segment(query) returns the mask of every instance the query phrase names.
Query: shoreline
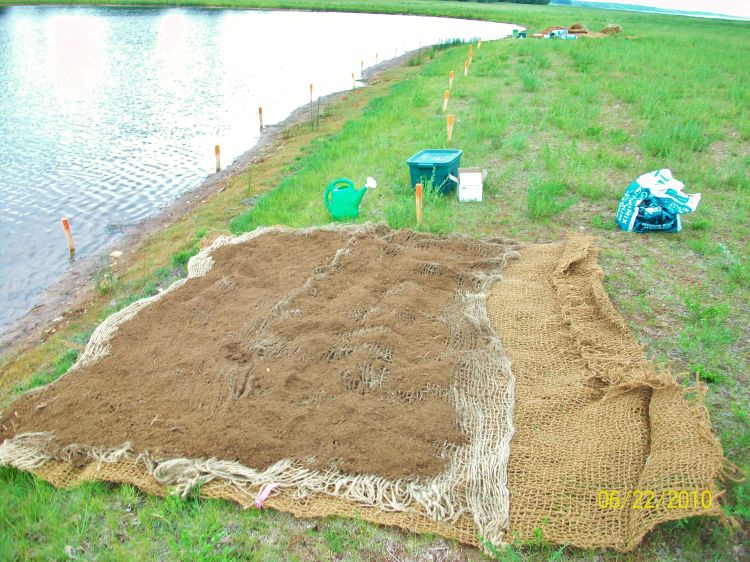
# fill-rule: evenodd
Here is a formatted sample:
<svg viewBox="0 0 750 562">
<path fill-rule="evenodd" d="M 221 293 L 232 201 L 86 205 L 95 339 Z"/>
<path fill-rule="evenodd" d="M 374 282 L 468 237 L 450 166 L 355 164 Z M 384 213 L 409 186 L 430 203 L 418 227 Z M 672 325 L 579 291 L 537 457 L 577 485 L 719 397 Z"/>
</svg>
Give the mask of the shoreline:
<svg viewBox="0 0 750 562">
<path fill-rule="evenodd" d="M 121 237 L 95 254 L 84 257 L 74 263 L 69 271 L 47 288 L 35 299 L 36 303 L 31 309 L 11 322 L 0 335 L 0 363 L 43 342 L 57 331 L 71 317 L 84 312 L 96 295 L 93 277 L 101 267 L 104 260 L 113 268 L 120 271 L 126 269 L 143 244 L 152 235 L 183 219 L 205 201 L 224 190 L 232 179 L 247 172 L 270 152 L 281 144 L 285 132 L 292 127 L 306 122 L 309 114 L 309 102 L 296 108 L 283 120 L 274 124 L 265 126 L 256 143 L 240 155 L 228 166 L 219 172 L 210 174 L 197 186 L 187 190 L 152 216 L 136 224 L 128 226 Z M 379 63 L 365 69 L 359 81 L 363 85 L 355 89 L 368 87 L 387 70 L 400 66 L 420 50 L 416 49 Z M 354 89 L 337 91 L 320 98 L 320 104 L 336 104 Z M 115 259 L 109 257 L 112 251 L 119 251 L 123 254 Z M 422 46 L 423 51 L 430 46 Z"/>
<path fill-rule="evenodd" d="M 266 126 L 255 144 L 234 159 L 232 163 L 220 172 L 208 175 L 200 184 L 186 190 L 151 216 L 136 224 L 126 226 L 121 236 L 90 255 L 75 259 L 70 267 L 35 297 L 33 306 L 0 330 L 0 366 L 12 356 L 46 341 L 48 336 L 53 335 L 69 316 L 84 311 L 87 303 L 97 296 L 92 278 L 97 272 L 111 268 L 120 271 L 126 270 L 136 250 L 154 233 L 178 221 L 208 198 L 222 191 L 235 176 L 246 173 L 271 147 L 276 145 L 286 130 L 305 121 L 309 110 L 309 104 L 305 104 L 293 110 L 283 121 Z M 13 7 L 30 6 L 140 8 L 162 8 L 166 6 L 190 9 L 265 11 L 329 12 L 395 15 L 456 19 L 512 26 L 525 27 L 517 24 L 483 18 L 479 15 L 432 14 L 403 10 L 394 11 L 366 9 L 357 12 L 332 6 L 307 7 L 304 3 L 300 5 L 275 6 L 272 1 L 264 5 L 263 1 L 241 6 L 214 4 L 189 4 L 168 5 L 153 3 L 101 3 L 93 2 L 71 3 L 39 2 L 3 4 L 0 0 L 0 6 Z M 404 62 L 421 50 L 413 49 L 365 69 L 357 81 L 365 88 L 381 73 Z M 340 97 L 354 90 L 348 89 L 319 97 L 321 104 L 335 103 Z M 114 251 L 123 252 L 113 259 L 110 255 Z M 427 45 L 420 48 L 427 51 L 431 46 Z"/>
</svg>

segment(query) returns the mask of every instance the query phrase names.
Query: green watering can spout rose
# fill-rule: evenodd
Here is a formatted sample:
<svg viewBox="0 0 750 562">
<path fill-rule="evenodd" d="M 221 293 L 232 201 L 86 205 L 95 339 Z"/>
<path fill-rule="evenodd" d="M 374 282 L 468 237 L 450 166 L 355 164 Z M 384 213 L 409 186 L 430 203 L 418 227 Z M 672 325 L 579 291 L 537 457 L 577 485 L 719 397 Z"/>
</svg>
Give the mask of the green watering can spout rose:
<svg viewBox="0 0 750 562">
<path fill-rule="evenodd" d="M 377 185 L 376 179 L 368 177 L 365 185 L 358 189 L 350 179 L 344 178 L 336 179 L 327 185 L 324 195 L 324 201 L 327 209 L 335 220 L 341 220 L 359 217 L 359 205 L 367 189 L 374 189 Z"/>
</svg>

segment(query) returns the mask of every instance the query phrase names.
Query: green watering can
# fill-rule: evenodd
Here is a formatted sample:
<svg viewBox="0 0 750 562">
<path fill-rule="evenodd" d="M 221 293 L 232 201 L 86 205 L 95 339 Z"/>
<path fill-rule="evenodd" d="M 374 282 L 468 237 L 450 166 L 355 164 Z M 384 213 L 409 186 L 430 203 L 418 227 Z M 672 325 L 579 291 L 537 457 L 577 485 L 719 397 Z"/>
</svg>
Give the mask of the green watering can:
<svg viewBox="0 0 750 562">
<path fill-rule="evenodd" d="M 346 178 L 340 178 L 333 181 L 327 185 L 324 195 L 324 201 L 327 208 L 330 213 L 335 220 L 339 220 L 358 217 L 359 211 L 359 205 L 367 189 L 374 189 L 377 184 L 374 178 L 368 177 L 365 185 L 361 188 L 357 189 L 352 181 Z"/>
</svg>

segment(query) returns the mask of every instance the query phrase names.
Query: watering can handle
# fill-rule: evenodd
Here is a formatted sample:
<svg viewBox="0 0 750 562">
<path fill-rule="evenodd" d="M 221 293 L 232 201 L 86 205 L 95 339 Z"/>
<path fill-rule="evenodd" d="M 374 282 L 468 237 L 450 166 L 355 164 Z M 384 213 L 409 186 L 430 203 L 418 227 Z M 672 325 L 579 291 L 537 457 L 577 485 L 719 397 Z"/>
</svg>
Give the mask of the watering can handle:
<svg viewBox="0 0 750 562">
<path fill-rule="evenodd" d="M 332 192 L 336 190 L 339 186 L 355 188 L 354 183 L 350 180 L 346 178 L 338 178 L 327 185 L 324 195 L 324 201 L 327 209 L 331 212 L 331 203 L 330 201 Z"/>
</svg>

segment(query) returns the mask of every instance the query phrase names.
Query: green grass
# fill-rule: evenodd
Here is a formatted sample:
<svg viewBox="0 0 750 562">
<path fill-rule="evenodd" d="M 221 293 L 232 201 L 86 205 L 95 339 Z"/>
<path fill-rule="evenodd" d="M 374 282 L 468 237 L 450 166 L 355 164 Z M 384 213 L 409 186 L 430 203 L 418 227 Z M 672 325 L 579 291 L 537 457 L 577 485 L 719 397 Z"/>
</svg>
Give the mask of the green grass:
<svg viewBox="0 0 750 562">
<path fill-rule="evenodd" d="M 693 369 L 708 382 L 718 382 L 731 376 L 732 367 L 737 367 L 730 352 L 738 337 L 738 333 L 728 322 L 731 308 L 728 303 L 705 305 L 701 302 L 701 297 L 692 295 L 688 293 L 685 298 L 685 305 L 687 309 L 687 316 L 683 321 L 683 325 L 678 338 L 678 345 L 685 359 L 691 364 L 697 365 Z"/>
<path fill-rule="evenodd" d="M 218 502 L 202 502 L 192 496 L 186 500 L 171 495 L 164 499 L 143 495 L 130 485 L 115 486 L 103 483 L 86 483 L 72 491 L 60 490 L 28 474 L 2 467 L 0 477 L 3 484 L 3 528 L 0 532 L 0 550 L 5 560 L 22 559 L 64 559 L 76 557 L 83 559 L 102 557 L 108 560 L 158 559 L 216 561 L 235 560 L 240 556 L 255 560 L 286 559 L 283 543 L 273 545 L 263 544 L 262 534 L 269 533 L 270 515 L 266 512 L 244 512 L 238 507 Z"/>
<path fill-rule="evenodd" d="M 541 82 L 538 70 L 532 66 L 527 64 L 519 63 L 517 70 L 518 77 L 523 87 L 524 91 L 529 92 L 534 92 L 538 90 Z"/>
<path fill-rule="evenodd" d="M 306 0 L 282 3 L 287 7 L 417 13 L 484 18 L 537 27 L 580 20 L 593 30 L 613 20 L 624 26 L 626 37 L 565 42 L 525 40 L 485 43 L 477 50 L 468 77 L 462 77 L 467 45 L 446 44 L 414 56 L 397 80 L 356 92 L 338 108 L 324 108 L 320 136 L 298 126 L 284 136 L 290 156 L 282 151 L 252 169 L 232 187 L 149 243 L 159 248 L 125 272 L 113 272 L 113 289 L 101 295 L 103 305 L 84 316 L 78 327 L 62 331 L 38 350 L 9 361 L 7 369 L 24 374 L 2 394 L 2 406 L 18 393 L 54 380 L 67 370 L 98 320 L 140 297 L 156 293 L 181 276 L 203 238 L 221 231 L 244 232 L 262 225 L 319 226 L 330 221 L 321 200 L 324 187 L 334 177 L 346 176 L 361 184 L 369 174 L 378 179 L 378 188 L 365 196 L 357 222 L 382 221 L 396 228 L 416 228 L 413 193 L 405 160 L 420 148 L 458 147 L 464 151 L 463 164 L 489 170 L 482 204 L 459 204 L 454 197 L 425 196 L 423 231 L 511 237 L 524 241 L 552 241 L 573 230 L 597 235 L 607 292 L 655 363 L 668 367 L 688 385 L 697 377 L 711 387 L 705 399 L 728 459 L 746 470 L 750 467 L 750 423 L 748 419 L 750 291 L 750 89 L 750 26 L 746 23 L 548 7 L 427 1 L 362 3 Z M 12 558 L 66 558 L 66 551 L 83 558 L 128 559 L 423 559 L 483 559 L 481 553 L 438 539 L 383 529 L 355 520 L 302 521 L 277 512 L 244 511 L 227 502 L 153 498 L 126 486 L 90 484 L 65 492 L 9 468 L 0 471 L 0 551 Z M 747 556 L 750 486 L 728 483 L 724 510 L 741 524 L 730 529 L 707 517 L 660 525 L 632 555 L 547 545 L 540 540 L 495 553 L 500 560 L 595 559 L 727 560 Z M 625 187 L 639 174 L 665 166 L 703 199 L 695 215 L 685 217 L 683 232 L 671 235 L 623 233 L 613 226 L 614 209 Z M 452 143 L 446 143 L 442 96 L 450 69 L 457 73 L 448 110 L 458 118 Z M 217 2 L 216 5 L 280 7 L 281 2 Z M 344 109 L 365 97 L 370 100 L 361 112 Z M 343 114 L 341 127 L 325 129 Z M 251 209 L 240 201 L 257 196 Z"/>
<path fill-rule="evenodd" d="M 34 373 L 26 380 L 14 388 L 14 394 L 18 395 L 32 389 L 51 383 L 67 372 L 74 363 L 79 354 L 79 349 L 69 349 L 49 367 L 38 371 Z"/>
<path fill-rule="evenodd" d="M 710 140 L 703 132 L 701 125 L 696 122 L 677 122 L 669 118 L 663 118 L 658 120 L 653 124 L 653 128 L 644 132 L 641 137 L 641 145 L 650 156 L 669 157 L 684 156 L 694 152 L 704 151 L 710 145 Z"/>
<path fill-rule="evenodd" d="M 527 201 L 527 213 L 530 218 L 536 220 L 546 219 L 564 211 L 576 202 L 574 197 L 561 198 L 567 191 L 564 183 L 558 180 L 543 181 L 532 181 L 528 189 L 526 197 Z"/>
</svg>

